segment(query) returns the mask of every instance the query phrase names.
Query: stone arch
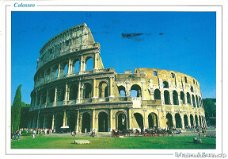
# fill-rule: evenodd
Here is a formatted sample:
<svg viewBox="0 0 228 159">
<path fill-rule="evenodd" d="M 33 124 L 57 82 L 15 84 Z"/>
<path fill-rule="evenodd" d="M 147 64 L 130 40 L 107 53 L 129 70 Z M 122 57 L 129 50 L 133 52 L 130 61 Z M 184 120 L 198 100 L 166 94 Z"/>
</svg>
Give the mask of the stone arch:
<svg viewBox="0 0 228 159">
<path fill-rule="evenodd" d="M 191 97 L 188 91 L 187 94 L 187 103 L 190 104 L 191 104 Z"/>
<path fill-rule="evenodd" d="M 68 72 L 68 69 L 69 67 L 67 63 L 63 63 L 62 66 L 62 75 L 63 77 L 67 76 Z"/>
<path fill-rule="evenodd" d="M 68 121 L 67 122 L 69 126 L 70 131 L 74 131 L 75 130 L 76 120 L 77 119 L 76 116 L 76 112 L 72 111 L 68 111 L 70 112 L 67 112 L 67 119 Z"/>
<path fill-rule="evenodd" d="M 83 98 L 92 98 L 92 85 L 89 83 L 84 83 L 83 88 Z"/>
<path fill-rule="evenodd" d="M 116 125 L 117 129 L 121 131 L 126 130 L 127 130 L 127 116 L 124 112 L 120 111 L 116 113 Z"/>
<path fill-rule="evenodd" d="M 48 94 L 48 103 L 53 103 L 54 102 L 55 94 L 55 89 L 54 88 L 50 88 Z"/>
<path fill-rule="evenodd" d="M 126 92 L 125 87 L 121 85 L 122 86 L 118 86 L 119 96 L 122 97 L 126 97 Z"/>
<path fill-rule="evenodd" d="M 58 78 L 59 74 L 58 66 L 56 66 L 58 65 L 54 66 L 52 70 L 53 70 L 53 78 L 56 79 Z"/>
<path fill-rule="evenodd" d="M 61 128 L 63 120 L 63 114 L 59 113 L 56 113 L 55 116 L 55 128 L 56 132 L 60 132 L 61 130 Z"/>
<path fill-rule="evenodd" d="M 188 121 L 188 117 L 185 113 L 184 118 L 184 123 L 186 129 L 189 125 Z"/>
<path fill-rule="evenodd" d="M 158 126 L 158 117 L 156 113 L 153 112 L 149 114 L 148 117 L 148 122 L 149 128 L 159 127 Z"/>
<path fill-rule="evenodd" d="M 86 112 L 82 114 L 82 124 L 81 128 L 82 126 L 81 130 L 83 133 L 88 132 L 92 131 L 91 130 L 91 119 L 92 119 L 90 114 L 87 112 Z"/>
<path fill-rule="evenodd" d="M 181 117 L 179 113 L 177 113 L 175 114 L 176 128 L 182 128 L 182 122 Z"/>
<path fill-rule="evenodd" d="M 76 100 L 78 96 L 78 84 L 76 83 L 72 83 L 74 84 L 70 84 L 69 91 L 69 100 Z"/>
<path fill-rule="evenodd" d="M 173 104 L 175 105 L 179 105 L 178 95 L 177 91 L 174 90 L 173 93 Z"/>
<path fill-rule="evenodd" d="M 184 105 L 185 103 L 185 95 L 183 91 L 181 91 L 180 94 L 181 100 Z"/>
<path fill-rule="evenodd" d="M 154 99 L 156 100 L 160 100 L 161 98 L 161 94 L 159 89 L 155 89 L 154 94 Z"/>
<path fill-rule="evenodd" d="M 80 72 L 80 60 L 76 59 L 73 61 L 73 73 L 76 74 Z"/>
<path fill-rule="evenodd" d="M 98 115 L 98 131 L 101 132 L 108 132 L 108 114 L 107 113 L 102 111 L 102 113 L 101 111 Z"/>
<path fill-rule="evenodd" d="M 167 81 L 163 81 L 163 88 L 169 88 L 169 83 Z"/>
<path fill-rule="evenodd" d="M 135 120 L 138 125 L 138 128 L 144 128 L 143 118 L 142 114 L 138 113 L 134 113 Z"/>
<path fill-rule="evenodd" d="M 198 121 L 198 117 L 199 116 L 195 115 L 195 124 L 197 128 L 199 126 Z"/>
<path fill-rule="evenodd" d="M 168 104 L 166 105 L 170 104 L 170 96 L 169 91 L 165 90 L 164 92 L 164 96 L 165 104 Z"/>
<path fill-rule="evenodd" d="M 88 56 L 85 61 L 85 71 L 89 71 L 93 70 L 94 66 L 94 62 L 93 57 L 89 56 Z"/>
<path fill-rule="evenodd" d="M 61 86 L 57 88 L 57 100 L 59 101 L 63 101 L 65 96 L 65 87 L 63 86 Z"/>
<path fill-rule="evenodd" d="M 173 127 L 173 122 L 172 115 L 169 113 L 167 113 L 166 116 L 166 120 L 167 120 L 166 124 L 169 129 Z"/>
<path fill-rule="evenodd" d="M 103 81 L 102 80 L 99 84 L 99 97 L 102 98 L 110 96 L 109 95 L 108 90 L 108 86 L 107 82 Z"/>
<path fill-rule="evenodd" d="M 195 97 L 196 96 L 192 95 L 192 101 L 193 107 L 196 107 L 195 102 Z"/>
<path fill-rule="evenodd" d="M 192 93 L 193 92 L 194 92 L 193 86 L 192 85 L 190 89 Z"/>
<path fill-rule="evenodd" d="M 142 97 L 141 91 L 141 87 L 137 84 L 135 84 L 131 86 L 131 97 Z"/>
</svg>

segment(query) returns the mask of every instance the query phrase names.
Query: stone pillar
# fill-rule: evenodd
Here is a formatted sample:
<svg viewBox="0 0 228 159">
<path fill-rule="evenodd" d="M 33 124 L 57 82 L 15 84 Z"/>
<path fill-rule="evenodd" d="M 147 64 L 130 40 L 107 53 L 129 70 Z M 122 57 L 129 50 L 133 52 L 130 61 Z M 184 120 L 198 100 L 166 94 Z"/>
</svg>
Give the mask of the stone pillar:
<svg viewBox="0 0 228 159">
<path fill-rule="evenodd" d="M 52 119 L 52 123 L 51 128 L 52 130 L 55 129 L 55 115 L 53 113 Z"/>
<path fill-rule="evenodd" d="M 110 122 L 109 126 L 109 130 L 112 131 L 113 128 L 114 130 L 113 125 L 113 117 L 112 119 L 113 115 L 113 111 L 114 110 L 110 109 L 109 114 L 109 124 Z"/>
<path fill-rule="evenodd" d="M 182 128 L 183 129 L 185 129 L 184 116 L 185 115 L 181 115 Z"/>
<path fill-rule="evenodd" d="M 110 88 L 109 86 L 109 93 L 110 91 L 109 97 L 114 97 L 113 92 L 113 91 L 114 77 L 113 76 L 109 77 L 109 84 Z"/>
<path fill-rule="evenodd" d="M 95 113 L 95 109 L 93 109 L 92 112 L 92 126 L 90 131 L 93 131 L 95 128 L 95 131 L 98 131 L 98 124 L 97 126 L 98 121 L 97 123 L 98 118 L 97 118 Z"/>
<path fill-rule="evenodd" d="M 172 114 L 173 127 L 177 128 L 176 127 L 176 125 L 175 114 Z"/>
<path fill-rule="evenodd" d="M 141 81 L 141 87 L 142 85 L 141 91 L 141 95 L 143 101 L 144 99 L 144 87 L 145 81 Z"/>
<path fill-rule="evenodd" d="M 46 95 L 46 102 L 45 107 L 47 107 L 49 103 L 48 101 L 49 99 L 48 95 L 49 97 L 49 92 L 47 88 Z"/>
<path fill-rule="evenodd" d="M 97 79 L 93 79 L 93 87 L 92 85 L 93 89 L 92 91 L 93 95 L 92 93 L 92 98 L 97 98 L 98 97 L 96 91 L 97 93 L 96 80 Z"/>
<path fill-rule="evenodd" d="M 172 106 L 174 102 L 173 101 L 173 91 L 169 91 L 168 89 L 170 96 L 170 103 Z"/>
<path fill-rule="evenodd" d="M 60 78 L 61 72 L 61 65 L 59 63 L 58 68 L 58 76 L 56 77 Z"/>
<path fill-rule="evenodd" d="M 143 120 L 144 124 L 143 123 L 144 126 L 144 130 L 148 128 L 149 126 L 148 125 L 148 121 L 147 110 L 144 109 L 143 112 L 143 116 L 144 122 Z"/>
<path fill-rule="evenodd" d="M 62 126 L 65 127 L 67 126 L 67 113 L 65 109 L 63 112 L 63 122 Z"/>
<path fill-rule="evenodd" d="M 72 61 L 73 60 L 69 59 L 68 64 L 68 70 L 67 75 L 70 76 L 68 75 L 72 74 Z"/>
<path fill-rule="evenodd" d="M 78 87 L 78 92 L 77 103 L 80 103 L 81 95 L 81 82 L 79 80 Z"/>
<path fill-rule="evenodd" d="M 128 109 L 128 114 L 129 118 L 128 116 L 129 122 L 129 129 L 132 129 L 132 122 L 133 118 L 132 117 L 132 113 L 131 109 Z"/>
<path fill-rule="evenodd" d="M 67 103 L 69 100 L 69 90 L 67 82 L 65 86 L 65 91 L 64 104 L 68 104 Z"/>
<path fill-rule="evenodd" d="M 85 70 L 85 61 L 83 60 L 85 60 L 83 56 L 81 56 L 80 61 L 80 73 L 84 72 Z"/>
<path fill-rule="evenodd" d="M 53 105 L 55 106 L 57 102 L 57 94 L 58 96 L 57 92 L 58 94 L 57 90 L 58 92 L 57 87 L 55 87 L 55 90 L 54 101 Z"/>
<path fill-rule="evenodd" d="M 161 104 L 164 105 L 165 103 L 164 94 L 164 90 L 162 89 L 160 90 L 161 98 Z"/>
<path fill-rule="evenodd" d="M 188 103 L 187 98 L 187 93 L 184 92 L 185 105 L 189 104 Z"/>
<path fill-rule="evenodd" d="M 98 57 L 98 53 L 95 53 L 94 56 L 94 70 L 99 69 L 97 67 Z"/>
<path fill-rule="evenodd" d="M 79 131 L 79 110 L 77 110 L 76 113 L 76 125 L 75 128 L 76 126 L 75 130 L 77 134 Z"/>
<path fill-rule="evenodd" d="M 192 127 L 190 118 L 190 114 L 187 115 L 188 121 L 188 126 L 191 127 Z"/>
</svg>

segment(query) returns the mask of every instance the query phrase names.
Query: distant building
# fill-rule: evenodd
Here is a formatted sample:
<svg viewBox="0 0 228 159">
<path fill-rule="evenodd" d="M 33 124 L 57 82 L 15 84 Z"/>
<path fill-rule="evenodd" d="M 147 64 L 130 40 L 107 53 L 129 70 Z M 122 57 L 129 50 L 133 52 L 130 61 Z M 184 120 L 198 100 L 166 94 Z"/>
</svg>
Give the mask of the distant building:
<svg viewBox="0 0 228 159">
<path fill-rule="evenodd" d="M 202 126 L 206 125 L 204 110 L 202 106 L 202 96 L 199 83 L 195 78 L 179 72 L 149 68 L 136 68 L 133 73 L 127 71 L 122 74 L 116 73 L 114 69 L 104 67 L 100 54 L 100 45 L 95 42 L 91 32 L 85 23 L 65 31 L 54 37 L 44 45 L 40 52 L 40 57 L 37 61 L 37 70 L 34 77 L 34 88 L 31 94 L 31 99 L 30 118 L 28 127 L 33 128 L 47 128 L 54 129 L 58 132 L 61 127 L 69 127 L 70 130 L 75 130 L 78 132 L 88 132 L 94 130 L 101 132 L 107 132 L 113 129 L 123 130 L 126 129 L 147 128 L 158 127 L 162 128 L 173 127 L 184 129 L 187 127 Z"/>
</svg>

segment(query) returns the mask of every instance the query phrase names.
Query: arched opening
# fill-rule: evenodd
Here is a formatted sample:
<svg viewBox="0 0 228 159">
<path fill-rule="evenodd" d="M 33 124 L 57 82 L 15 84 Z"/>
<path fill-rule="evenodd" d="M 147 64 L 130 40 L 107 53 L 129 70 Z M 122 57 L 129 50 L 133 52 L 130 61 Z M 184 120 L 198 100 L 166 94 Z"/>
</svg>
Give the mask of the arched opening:
<svg viewBox="0 0 228 159">
<path fill-rule="evenodd" d="M 57 90 L 57 100 L 59 101 L 63 101 L 65 96 L 65 89 L 62 85 L 62 87 L 59 87 Z"/>
<path fill-rule="evenodd" d="M 165 90 L 164 93 L 165 104 L 170 104 L 170 96 L 169 91 Z"/>
<path fill-rule="evenodd" d="M 192 95 L 192 101 L 194 108 L 196 106 L 195 103 L 195 97 L 196 96 Z"/>
<path fill-rule="evenodd" d="M 169 85 L 167 81 L 163 81 L 163 88 L 169 88 Z"/>
<path fill-rule="evenodd" d="M 78 95 L 78 85 L 76 84 L 71 84 L 70 87 L 69 96 L 69 100 L 76 100 Z"/>
<path fill-rule="evenodd" d="M 175 114 L 176 128 L 182 128 L 182 121 L 179 113 L 177 113 Z"/>
<path fill-rule="evenodd" d="M 80 61 L 79 60 L 75 60 L 73 63 L 73 73 L 76 74 L 80 72 Z"/>
<path fill-rule="evenodd" d="M 191 127 L 194 127 L 194 120 L 193 115 L 190 115 L 190 119 Z"/>
<path fill-rule="evenodd" d="M 51 88 L 48 93 L 49 98 L 48 99 L 48 103 L 53 103 L 54 101 L 55 93 L 55 89 Z"/>
<path fill-rule="evenodd" d="M 48 113 L 46 113 L 46 128 L 50 129 L 52 125 L 52 113 L 51 115 L 48 111 Z"/>
<path fill-rule="evenodd" d="M 121 131 L 126 130 L 127 130 L 127 119 L 126 115 L 122 112 L 117 112 L 116 116 L 117 116 L 116 120 L 117 118 L 117 123 L 116 126 L 117 124 L 117 129 Z"/>
<path fill-rule="evenodd" d="M 91 117 L 89 113 L 88 112 L 84 112 L 86 113 L 83 113 L 82 118 L 82 132 L 84 133 L 92 131 L 90 130 L 91 128 Z"/>
<path fill-rule="evenodd" d="M 74 112 L 69 112 L 68 111 L 67 116 L 68 121 L 67 121 L 69 128 L 71 132 L 75 130 L 76 122 L 76 113 Z"/>
<path fill-rule="evenodd" d="M 154 99 L 156 100 L 160 100 L 161 98 L 161 94 L 159 89 L 155 89 L 154 94 Z"/>
<path fill-rule="evenodd" d="M 148 116 L 148 120 L 149 128 L 153 128 L 158 127 L 158 118 L 156 114 L 154 113 L 150 113 Z"/>
<path fill-rule="evenodd" d="M 53 69 L 53 74 L 54 72 L 53 78 L 56 79 L 58 78 L 58 66 L 55 66 Z"/>
<path fill-rule="evenodd" d="M 138 128 L 142 129 L 143 127 L 144 129 L 143 120 L 143 116 L 139 113 L 134 113 L 134 115 L 136 122 L 138 126 Z"/>
<path fill-rule="evenodd" d="M 46 102 L 46 90 L 43 90 L 41 96 L 41 104 L 45 104 Z"/>
<path fill-rule="evenodd" d="M 92 88 L 91 84 L 87 83 L 84 84 L 83 93 L 83 98 L 92 98 Z"/>
<path fill-rule="evenodd" d="M 185 95 L 183 91 L 180 92 L 182 104 L 185 104 Z"/>
<path fill-rule="evenodd" d="M 98 116 L 98 131 L 101 132 L 108 132 L 108 117 L 107 113 L 103 112 L 100 112 Z"/>
<path fill-rule="evenodd" d="M 202 126 L 202 120 L 200 115 L 199 117 L 199 126 L 203 127 Z"/>
<path fill-rule="evenodd" d="M 186 129 L 189 125 L 188 122 L 188 117 L 185 113 L 184 118 L 184 123 Z"/>
<path fill-rule="evenodd" d="M 195 122 L 197 128 L 199 126 L 198 123 L 198 117 L 199 116 L 195 115 L 195 120 L 196 124 Z"/>
<path fill-rule="evenodd" d="M 175 105 L 179 105 L 178 94 L 174 89 L 173 94 L 173 104 Z"/>
<path fill-rule="evenodd" d="M 122 97 L 126 97 L 126 91 L 124 86 L 119 86 L 118 88 L 119 92 L 119 96 Z"/>
<path fill-rule="evenodd" d="M 192 93 L 193 92 L 194 92 L 193 86 L 192 85 L 190 89 Z"/>
<path fill-rule="evenodd" d="M 68 64 L 64 64 L 63 67 L 63 76 L 67 76 L 68 70 Z"/>
<path fill-rule="evenodd" d="M 93 58 L 91 57 L 87 57 L 86 61 L 85 70 L 85 71 L 89 71 L 93 70 L 94 66 L 93 62 Z"/>
<path fill-rule="evenodd" d="M 172 115 L 169 113 L 167 113 L 166 115 L 167 123 L 166 121 L 167 127 L 168 128 L 170 129 L 173 128 L 173 124 Z"/>
<path fill-rule="evenodd" d="M 141 93 L 141 87 L 139 85 L 135 84 L 133 86 L 132 84 L 131 91 L 131 97 L 141 97 L 142 96 Z"/>
<path fill-rule="evenodd" d="M 199 100 L 197 94 L 196 97 L 196 106 L 199 107 Z"/>
<path fill-rule="evenodd" d="M 61 131 L 61 127 L 63 123 L 63 115 L 61 113 L 57 113 L 55 116 L 55 128 L 56 132 L 60 132 Z"/>
<path fill-rule="evenodd" d="M 187 103 L 190 104 L 191 104 L 191 98 L 189 93 L 187 93 Z"/>
<path fill-rule="evenodd" d="M 99 97 L 102 98 L 110 96 L 107 94 L 109 94 L 108 91 L 108 84 L 106 82 L 102 81 L 101 83 L 100 81 L 99 88 Z"/>
</svg>

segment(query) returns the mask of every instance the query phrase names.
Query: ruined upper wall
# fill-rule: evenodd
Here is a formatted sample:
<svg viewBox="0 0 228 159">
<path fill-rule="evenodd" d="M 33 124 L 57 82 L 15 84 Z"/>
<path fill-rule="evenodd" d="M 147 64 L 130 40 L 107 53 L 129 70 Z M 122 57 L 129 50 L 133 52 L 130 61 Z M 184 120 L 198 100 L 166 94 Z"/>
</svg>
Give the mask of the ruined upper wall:
<svg viewBox="0 0 228 159">
<path fill-rule="evenodd" d="M 37 68 L 39 68 L 49 61 L 50 61 L 60 56 L 74 52 L 76 52 L 81 53 L 78 51 L 88 49 L 95 47 L 98 47 L 94 40 L 93 36 L 90 30 L 87 26 L 86 24 L 82 24 L 69 29 L 61 33 L 50 40 L 44 45 L 40 51 L 40 56 L 37 64 Z"/>
</svg>

